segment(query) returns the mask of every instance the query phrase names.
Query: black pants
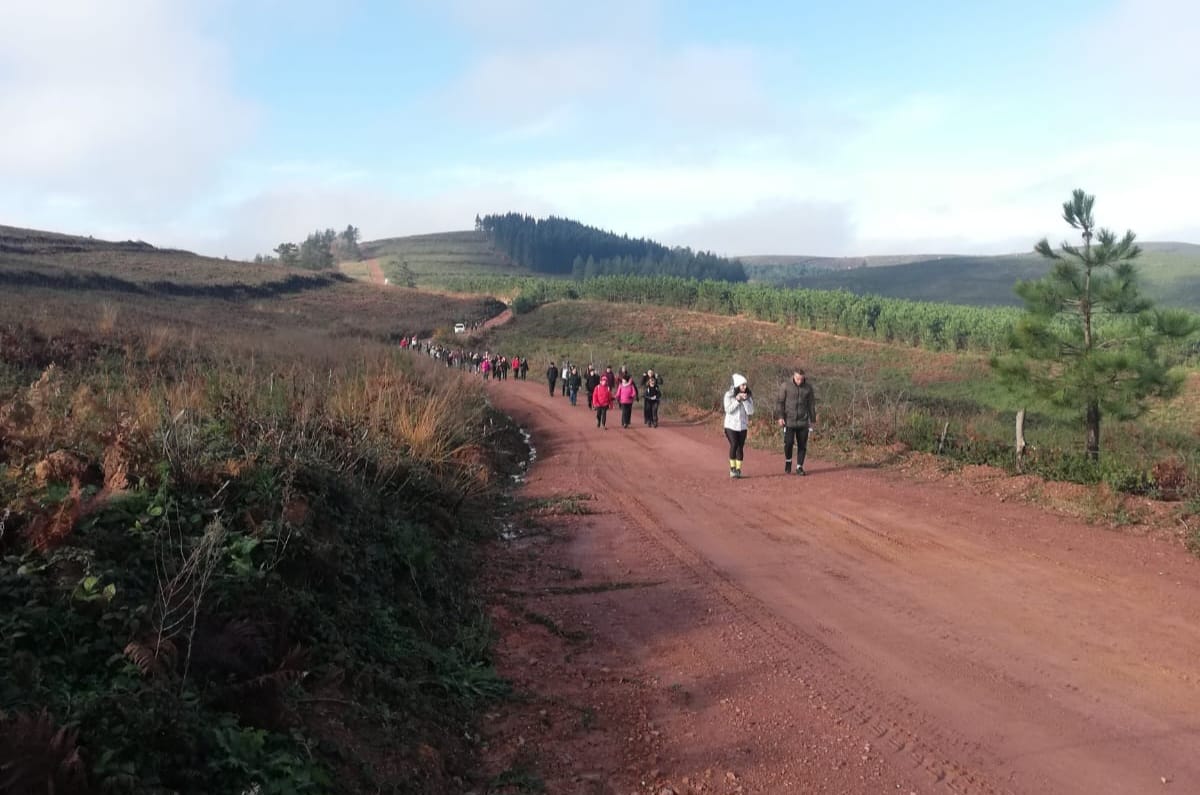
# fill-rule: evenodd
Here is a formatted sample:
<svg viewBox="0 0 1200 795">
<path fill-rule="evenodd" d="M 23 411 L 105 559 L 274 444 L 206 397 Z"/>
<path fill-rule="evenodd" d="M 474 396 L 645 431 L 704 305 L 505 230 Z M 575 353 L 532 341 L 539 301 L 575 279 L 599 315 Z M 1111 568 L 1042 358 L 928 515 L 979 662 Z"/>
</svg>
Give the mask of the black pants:
<svg viewBox="0 0 1200 795">
<path fill-rule="evenodd" d="M 556 380 L 549 380 L 549 396 L 555 396 L 555 388 Z"/>
<path fill-rule="evenodd" d="M 740 461 L 744 459 L 744 448 L 748 433 L 748 430 L 736 431 L 726 428 L 724 431 L 729 444 L 729 459 Z"/>
<path fill-rule="evenodd" d="M 794 443 L 796 451 L 796 468 L 802 468 L 806 457 L 809 429 L 807 424 L 800 426 L 786 426 L 784 432 L 784 449 L 786 462 L 791 463 Z"/>
<path fill-rule="evenodd" d="M 599 406 L 601 407 L 596 407 L 597 427 L 606 427 L 606 419 L 608 410 L 608 406 Z"/>
<path fill-rule="evenodd" d="M 646 400 L 644 403 L 644 420 L 646 425 L 654 427 L 658 425 L 658 418 L 659 400 Z"/>
<path fill-rule="evenodd" d="M 621 411 L 621 421 L 622 427 L 628 427 L 631 423 L 631 417 L 633 405 L 632 403 L 620 403 Z"/>
</svg>

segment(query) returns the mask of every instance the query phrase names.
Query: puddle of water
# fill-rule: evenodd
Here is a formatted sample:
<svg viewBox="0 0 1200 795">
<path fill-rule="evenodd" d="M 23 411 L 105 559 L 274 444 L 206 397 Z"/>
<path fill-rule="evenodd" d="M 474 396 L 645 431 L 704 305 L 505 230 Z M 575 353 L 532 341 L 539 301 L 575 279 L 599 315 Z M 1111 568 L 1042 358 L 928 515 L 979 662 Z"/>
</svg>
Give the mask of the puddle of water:
<svg viewBox="0 0 1200 795">
<path fill-rule="evenodd" d="M 532 436 L 528 429 L 521 427 L 519 430 L 529 452 L 527 459 L 520 464 L 521 471 L 510 476 L 514 483 L 518 485 L 524 483 L 530 466 L 537 460 L 537 451 L 532 442 Z"/>
</svg>

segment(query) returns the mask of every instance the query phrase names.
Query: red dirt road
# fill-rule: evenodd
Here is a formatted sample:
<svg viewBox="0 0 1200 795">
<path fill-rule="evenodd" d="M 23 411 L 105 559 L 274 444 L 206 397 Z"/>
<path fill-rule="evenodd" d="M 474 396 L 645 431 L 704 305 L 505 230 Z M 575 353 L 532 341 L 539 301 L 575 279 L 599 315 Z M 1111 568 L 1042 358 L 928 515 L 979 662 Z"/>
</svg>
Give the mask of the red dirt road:
<svg viewBox="0 0 1200 795">
<path fill-rule="evenodd" d="M 724 440 L 718 429 L 665 422 L 657 430 L 642 427 L 639 406 L 629 431 L 610 415 L 608 431 L 598 430 L 587 407 L 549 396 L 543 381 L 492 383 L 493 401 L 531 431 L 538 456 L 523 491 L 533 497 L 586 493 L 594 514 L 555 518 L 567 540 L 550 550 L 557 570 L 576 569 L 572 589 L 547 590 L 534 607 L 563 626 L 587 629 L 588 645 L 561 655 L 530 634 L 500 642 L 508 674 L 553 704 L 576 698 L 595 719 L 595 731 L 557 725 L 553 710 L 521 736 L 558 767 L 546 783 L 549 792 L 830 792 L 1099 793 L 1200 792 L 1200 564 L 1174 543 L 1118 534 L 942 484 L 903 482 L 887 471 L 841 467 L 810 456 L 806 479 L 782 474 L 782 452 L 747 451 L 745 480 L 729 480 Z M 756 422 L 768 422 L 769 407 L 761 406 Z"/>
</svg>

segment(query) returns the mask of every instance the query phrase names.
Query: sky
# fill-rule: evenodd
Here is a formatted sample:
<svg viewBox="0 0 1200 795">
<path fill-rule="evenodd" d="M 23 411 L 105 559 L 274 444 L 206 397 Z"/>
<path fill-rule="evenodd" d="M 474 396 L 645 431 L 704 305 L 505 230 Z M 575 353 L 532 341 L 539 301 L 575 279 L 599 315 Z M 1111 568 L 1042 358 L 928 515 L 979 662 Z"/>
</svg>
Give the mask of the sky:
<svg viewBox="0 0 1200 795">
<path fill-rule="evenodd" d="M 476 214 L 514 211 L 565 216 L 602 228 L 728 255 L 778 254 L 1007 253 L 1070 236 L 1060 208 L 1075 187 L 1096 195 L 1097 223 L 1150 240 L 1200 241 L 1200 213 L 1191 199 L 1200 177 L 1200 4 L 1190 0 L 1044 0 L 780 2 L 705 0 L 220 0 L 0 0 L 0 224 L 180 247 L 211 255 L 248 258 L 326 227 L 358 226 L 364 239 L 471 228 Z"/>
</svg>

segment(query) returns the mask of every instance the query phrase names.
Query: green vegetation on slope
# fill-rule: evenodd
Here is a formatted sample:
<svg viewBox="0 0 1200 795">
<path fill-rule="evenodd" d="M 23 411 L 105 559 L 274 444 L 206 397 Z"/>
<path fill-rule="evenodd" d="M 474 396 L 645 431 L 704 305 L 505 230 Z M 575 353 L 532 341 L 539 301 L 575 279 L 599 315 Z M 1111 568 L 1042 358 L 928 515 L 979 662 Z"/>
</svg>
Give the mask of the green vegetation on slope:
<svg viewBox="0 0 1200 795">
<path fill-rule="evenodd" d="M 1045 261 L 1034 253 L 997 256 L 971 256 L 951 255 L 932 257 L 892 265 L 833 270 L 806 263 L 780 263 L 776 257 L 769 262 L 753 258 L 745 265 L 752 280 L 780 286 L 825 290 L 845 290 L 862 295 L 868 294 L 913 300 L 984 306 L 1019 306 L 1021 302 L 1013 288 L 1017 281 L 1041 278 L 1049 271 Z M 1146 295 L 1162 305 L 1200 311 L 1200 245 L 1148 242 L 1138 263 Z"/>
<path fill-rule="evenodd" d="M 529 271 L 497 251 L 486 234 L 480 232 L 464 231 L 384 239 L 360 243 L 359 248 L 363 257 L 369 259 L 378 259 L 385 275 L 395 284 L 404 285 L 404 279 L 398 274 L 404 264 L 414 276 L 417 284 L 428 284 L 431 276 L 436 278 L 471 275 L 523 274 Z"/>
</svg>

